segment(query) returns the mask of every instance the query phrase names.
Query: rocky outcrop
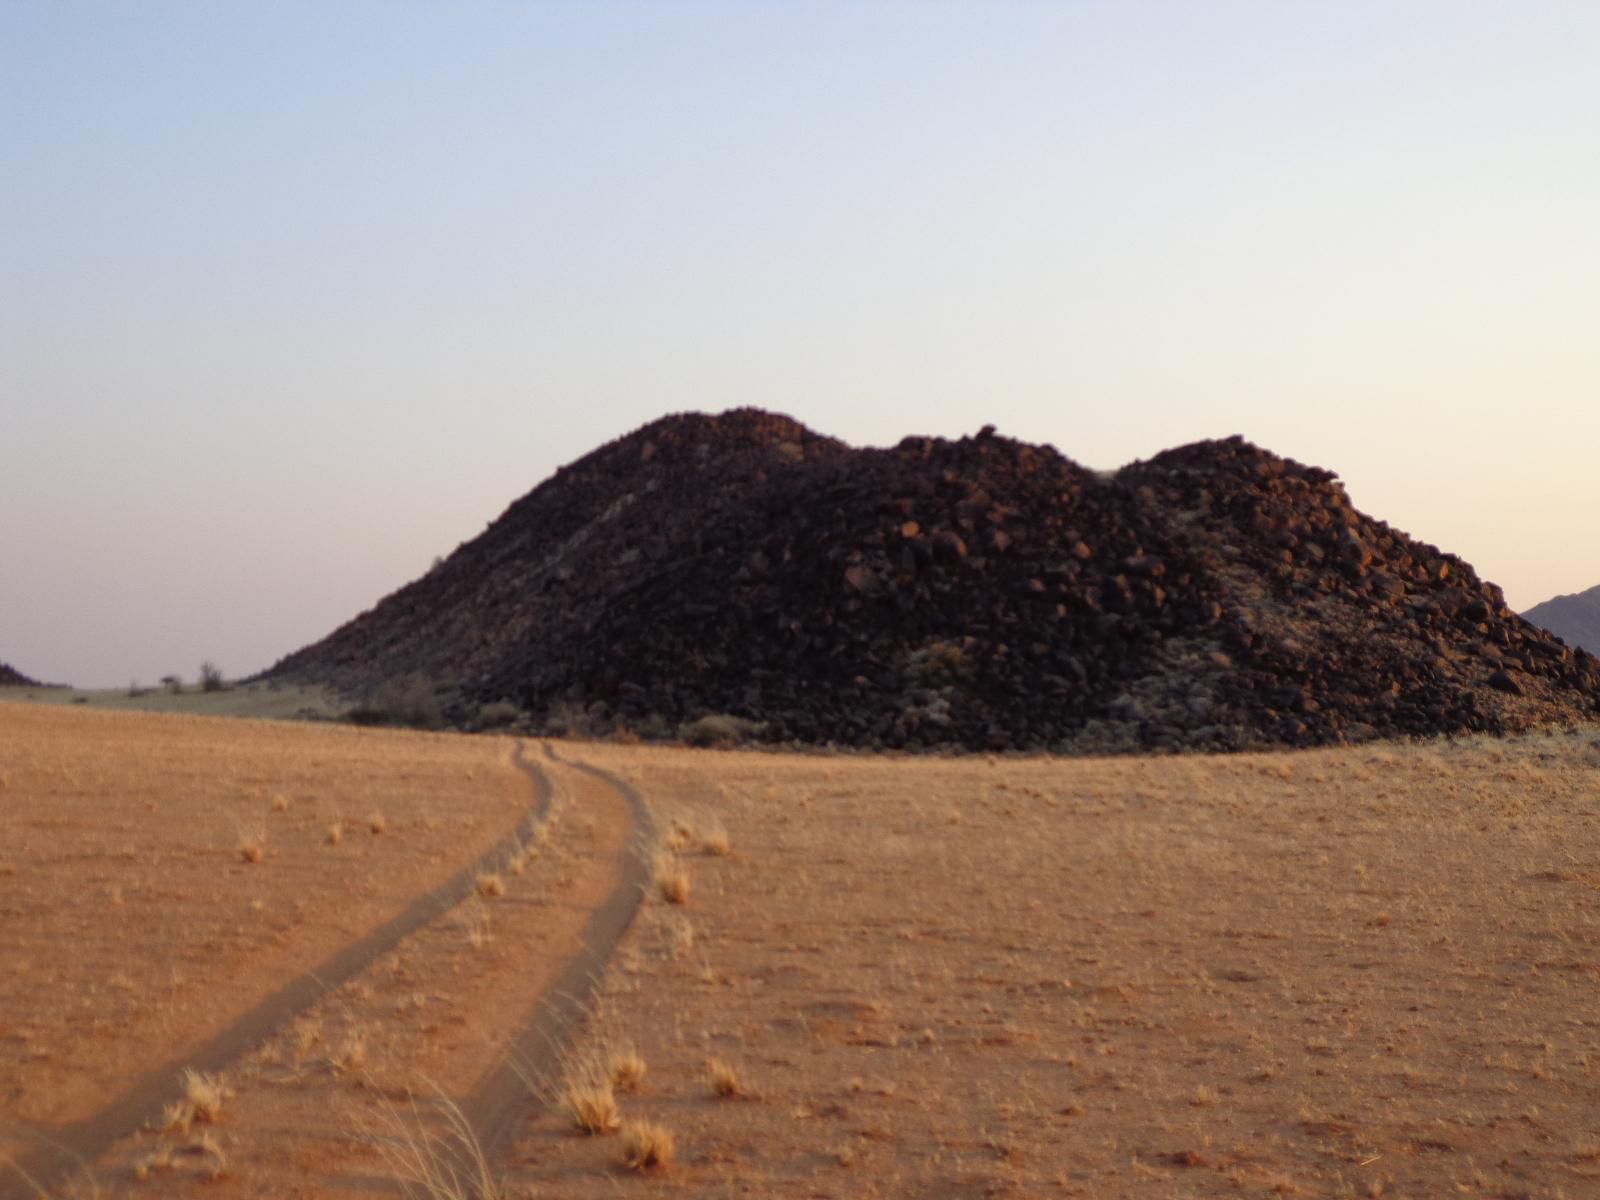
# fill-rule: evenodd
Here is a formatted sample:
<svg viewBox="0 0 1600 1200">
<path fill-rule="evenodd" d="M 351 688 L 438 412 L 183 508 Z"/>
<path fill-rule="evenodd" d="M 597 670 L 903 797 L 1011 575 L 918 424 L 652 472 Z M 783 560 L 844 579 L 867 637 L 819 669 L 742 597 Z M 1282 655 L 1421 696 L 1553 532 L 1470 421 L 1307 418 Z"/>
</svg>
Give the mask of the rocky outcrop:
<svg viewBox="0 0 1600 1200">
<path fill-rule="evenodd" d="M 0 661 L 0 686 L 15 686 L 36 687 L 41 686 L 34 680 L 24 675 L 6 663 Z"/>
<path fill-rule="evenodd" d="M 1581 593 L 1559 596 L 1535 606 L 1522 614 L 1526 620 L 1556 635 L 1572 646 L 1581 648 L 1593 653 L 1600 653 L 1600 585 Z"/>
<path fill-rule="evenodd" d="M 486 701 L 511 700 L 537 721 L 579 710 L 592 725 L 669 728 L 712 712 L 739 718 L 766 740 L 876 747 L 1040 748 L 1071 752 L 1334 744 L 1383 736 L 1507 730 L 1594 717 L 1600 665 L 1517 617 L 1468 565 L 1356 511 L 1332 473 L 1282 459 L 1237 438 L 1182 447 L 1104 477 L 1042 447 L 983 432 L 957 441 L 911 437 L 891 449 L 853 449 L 773 414 L 741 410 L 717 416 L 669 416 L 562 469 L 436 569 L 322 641 L 284 660 L 269 674 L 363 693 L 385 678 L 422 671 L 444 686 L 459 718 Z"/>
</svg>

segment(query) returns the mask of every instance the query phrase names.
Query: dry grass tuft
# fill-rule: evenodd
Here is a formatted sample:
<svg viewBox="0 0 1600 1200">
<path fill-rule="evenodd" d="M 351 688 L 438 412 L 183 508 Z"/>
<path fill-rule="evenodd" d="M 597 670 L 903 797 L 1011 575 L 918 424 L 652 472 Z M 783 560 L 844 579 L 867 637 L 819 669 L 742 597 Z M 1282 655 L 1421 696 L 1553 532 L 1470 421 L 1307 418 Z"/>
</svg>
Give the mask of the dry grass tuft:
<svg viewBox="0 0 1600 1200">
<path fill-rule="evenodd" d="M 333 846 L 339 845 L 342 839 L 342 823 L 335 821 L 327 827 L 325 835 L 326 844 Z"/>
<path fill-rule="evenodd" d="M 261 833 L 241 834 L 238 845 L 238 852 L 242 860 L 247 863 L 259 863 L 264 856 L 265 836 Z"/>
<path fill-rule="evenodd" d="M 731 842 L 728 831 L 718 822 L 713 824 L 704 834 L 702 844 L 704 851 L 711 856 L 720 857 L 728 856 L 731 852 Z"/>
<path fill-rule="evenodd" d="M 633 1093 L 638 1091 L 647 1070 L 645 1060 L 631 1048 L 614 1052 L 610 1059 L 610 1078 L 615 1090 L 625 1093 Z"/>
<path fill-rule="evenodd" d="M 375 835 L 383 833 L 387 827 L 385 816 L 380 812 L 375 810 L 368 815 L 368 826 L 371 833 Z"/>
<path fill-rule="evenodd" d="M 214 1182 L 226 1176 L 228 1159 L 218 1139 L 209 1131 L 203 1131 L 190 1140 L 184 1149 L 185 1153 L 202 1155 L 210 1159 L 210 1169 L 205 1173 L 208 1180 Z"/>
<path fill-rule="evenodd" d="M 358 1070 L 367 1062 L 367 1047 L 364 1035 L 352 1034 L 345 1039 L 337 1051 L 330 1055 L 329 1065 L 335 1074 L 342 1076 Z"/>
<path fill-rule="evenodd" d="M 273 796 L 271 803 L 271 811 L 278 813 L 286 812 L 290 806 L 290 802 L 288 797 L 282 793 L 278 793 Z"/>
<path fill-rule="evenodd" d="M 576 1127 L 586 1134 L 599 1135 L 615 1131 L 620 1126 L 620 1111 L 616 1101 L 613 1086 L 609 1080 L 595 1080 L 584 1073 L 574 1077 L 569 1077 L 564 1083 L 561 1099 L 563 1108 Z"/>
<path fill-rule="evenodd" d="M 506 886 L 502 876 L 497 873 L 485 873 L 478 876 L 476 880 L 476 888 L 478 895 L 487 898 L 500 897 L 506 894 Z"/>
<path fill-rule="evenodd" d="M 661 854 L 656 858 L 654 866 L 654 877 L 660 896 L 669 904 L 684 905 L 689 897 L 690 883 L 687 872 L 671 854 Z"/>
<path fill-rule="evenodd" d="M 673 1160 L 674 1146 L 672 1134 L 663 1126 L 650 1122 L 629 1122 L 622 1130 L 622 1155 L 624 1164 L 634 1170 L 666 1169 Z"/>
<path fill-rule="evenodd" d="M 192 1110 L 194 1119 L 204 1123 L 214 1123 L 220 1115 L 227 1092 L 225 1085 L 221 1078 L 186 1068 L 182 1077 L 184 1100 Z"/>
<path fill-rule="evenodd" d="M 465 928 L 468 943 L 474 949 L 482 949 L 492 938 L 490 913 L 480 899 L 474 898 L 464 909 L 461 920 Z"/>
<path fill-rule="evenodd" d="M 721 1098 L 734 1098 L 745 1094 L 744 1088 L 734 1067 L 721 1059 L 708 1060 L 706 1071 L 713 1093 Z"/>
<path fill-rule="evenodd" d="M 690 888 L 688 875 L 685 871 L 679 870 L 660 879 L 659 884 L 661 894 L 663 899 L 672 904 L 681 905 L 685 904 L 688 898 Z"/>
<path fill-rule="evenodd" d="M 504 1182 L 495 1176 L 474 1131 L 457 1105 L 436 1089 L 435 1104 L 443 1121 L 444 1133 L 431 1136 L 426 1130 L 431 1123 L 413 1109 L 409 1117 L 391 1106 L 383 1112 L 379 1128 L 371 1137 L 407 1200 L 510 1200 Z"/>
<path fill-rule="evenodd" d="M 689 826 L 678 819 L 674 819 L 665 838 L 665 845 L 674 852 L 681 850 L 690 843 L 692 836 L 692 831 Z"/>
<path fill-rule="evenodd" d="M 171 1147 L 163 1146 L 137 1160 L 132 1170 L 137 1181 L 144 1182 L 154 1173 L 171 1169 L 173 1163 Z"/>
</svg>

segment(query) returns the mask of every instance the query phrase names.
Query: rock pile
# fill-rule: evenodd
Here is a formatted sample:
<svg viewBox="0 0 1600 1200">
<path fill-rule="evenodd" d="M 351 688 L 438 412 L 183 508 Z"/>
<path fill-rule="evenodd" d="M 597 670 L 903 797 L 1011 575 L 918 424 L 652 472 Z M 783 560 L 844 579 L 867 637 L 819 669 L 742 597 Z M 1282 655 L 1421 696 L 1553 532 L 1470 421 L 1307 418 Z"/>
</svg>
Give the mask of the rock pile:
<svg viewBox="0 0 1600 1200">
<path fill-rule="evenodd" d="M 889 449 L 853 449 L 780 416 L 740 409 L 720 416 L 680 415 L 657 421 L 561 470 L 433 571 L 326 638 L 279 663 L 269 675 L 365 694 L 385 679 L 420 671 L 440 685 L 456 718 L 468 724 L 483 703 L 509 699 L 537 724 L 553 719 L 663 731 L 708 714 L 728 714 L 763 740 L 885 748 L 1049 749 L 1070 752 L 1336 744 L 1385 736 L 1511 730 L 1596 717 L 1600 662 L 1519 619 L 1468 565 L 1356 511 L 1332 473 L 1282 459 L 1237 438 L 1192 444 L 1103 477 L 1054 451 L 983 432 L 957 441 L 912 437 Z"/>
</svg>

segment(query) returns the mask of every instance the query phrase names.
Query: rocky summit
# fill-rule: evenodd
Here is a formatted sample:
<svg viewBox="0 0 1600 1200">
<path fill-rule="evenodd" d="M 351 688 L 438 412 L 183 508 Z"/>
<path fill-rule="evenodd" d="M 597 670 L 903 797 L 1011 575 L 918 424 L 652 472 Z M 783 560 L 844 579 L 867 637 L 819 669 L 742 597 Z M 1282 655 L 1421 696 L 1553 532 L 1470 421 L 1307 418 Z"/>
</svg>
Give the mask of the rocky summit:
<svg viewBox="0 0 1600 1200">
<path fill-rule="evenodd" d="M 530 729 L 561 725 L 668 733 L 706 716 L 759 741 L 885 748 L 1043 749 L 1069 753 L 1328 745 L 1383 737 L 1508 731 L 1596 719 L 1600 669 L 1596 659 L 1518 617 L 1469 565 L 1356 510 L 1333 473 L 1278 457 L 1239 438 L 1196 443 L 1107 474 L 1082 468 L 1053 449 L 983 431 L 956 441 L 914 436 L 889 449 L 853 448 L 780 416 L 750 409 L 662 418 L 558 471 L 433 570 L 321 641 L 282 660 L 269 677 L 331 685 L 360 698 L 402 678 L 427 679 L 460 725 L 517 711 Z"/>
</svg>

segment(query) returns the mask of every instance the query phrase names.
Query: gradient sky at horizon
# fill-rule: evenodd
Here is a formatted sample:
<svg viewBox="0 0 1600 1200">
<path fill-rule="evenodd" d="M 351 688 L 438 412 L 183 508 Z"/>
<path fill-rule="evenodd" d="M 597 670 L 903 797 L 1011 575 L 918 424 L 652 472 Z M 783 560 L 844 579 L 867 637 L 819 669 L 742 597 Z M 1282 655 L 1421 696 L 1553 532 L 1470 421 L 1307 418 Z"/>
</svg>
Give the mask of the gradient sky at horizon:
<svg viewBox="0 0 1600 1200">
<path fill-rule="evenodd" d="M 1230 433 L 1340 473 L 1359 508 L 1471 561 L 1518 608 L 1600 583 L 1600 475 L 1591 466 L 1600 432 L 1600 6 L 1589 3 L 730 3 L 101 3 L 0 1 L 0 657 L 33 676 L 104 687 L 219 663 L 231 676 L 259 670 L 370 606 L 481 529 L 560 465 L 667 412 L 761 405 L 856 444 L 889 444 L 910 433 L 960 436 L 988 423 L 1102 469 Z"/>
</svg>

